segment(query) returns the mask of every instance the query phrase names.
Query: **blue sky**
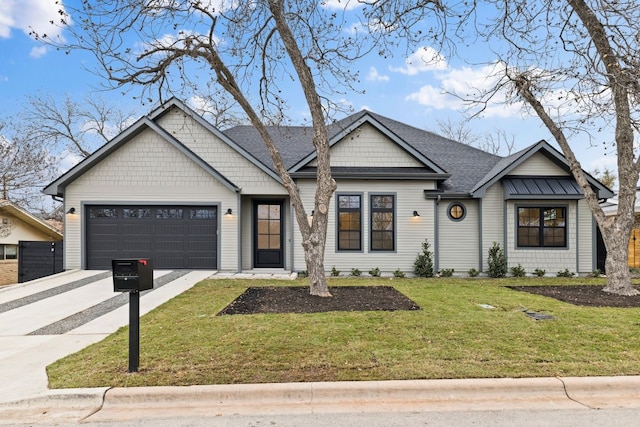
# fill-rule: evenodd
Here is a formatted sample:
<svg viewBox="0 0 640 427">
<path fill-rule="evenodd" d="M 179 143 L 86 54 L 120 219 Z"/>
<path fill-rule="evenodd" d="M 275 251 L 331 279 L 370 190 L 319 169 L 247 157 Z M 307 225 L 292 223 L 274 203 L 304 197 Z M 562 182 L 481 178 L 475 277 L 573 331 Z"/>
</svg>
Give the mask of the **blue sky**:
<svg viewBox="0 0 640 427">
<path fill-rule="evenodd" d="M 463 61 L 441 57 L 427 45 L 409 57 L 398 55 L 390 59 L 383 59 L 373 55 L 356 64 L 363 76 L 361 89 L 365 90 L 365 95 L 354 94 L 346 95 L 342 101 L 351 105 L 356 111 L 364 108 L 420 128 L 438 132 L 437 119 L 458 122 L 463 119 L 462 105 L 456 98 L 444 94 L 443 89 L 452 90 L 463 88 L 471 82 L 482 85 L 490 71 L 487 67 L 466 65 Z M 69 54 L 44 47 L 28 36 L 30 26 L 54 36 L 49 21 L 58 19 L 58 7 L 53 0 L 0 0 L 0 116 L 10 116 L 24 101 L 25 97 L 45 93 L 60 96 L 68 95 L 77 100 L 96 91 L 100 84 L 100 78 L 87 70 L 93 68 L 93 58 L 86 53 L 76 52 Z M 554 141 L 536 117 L 523 117 L 517 106 L 508 107 L 493 105 L 485 116 L 470 123 L 470 127 L 479 134 L 499 129 L 516 138 L 515 150 L 519 150 L 542 139 Z M 576 139 L 573 143 L 577 157 L 587 171 L 606 168 L 615 169 L 615 156 L 610 152 L 605 156 L 602 146 L 588 148 L 587 142 Z M 142 107 L 129 97 L 123 96 L 118 92 L 101 93 L 103 98 L 125 104 L 128 110 L 135 110 L 142 114 L 148 111 L 149 106 Z M 489 61 L 493 60 L 484 46 L 477 44 L 472 47 L 474 56 Z M 426 64 L 421 58 L 439 56 L 440 62 Z"/>
</svg>

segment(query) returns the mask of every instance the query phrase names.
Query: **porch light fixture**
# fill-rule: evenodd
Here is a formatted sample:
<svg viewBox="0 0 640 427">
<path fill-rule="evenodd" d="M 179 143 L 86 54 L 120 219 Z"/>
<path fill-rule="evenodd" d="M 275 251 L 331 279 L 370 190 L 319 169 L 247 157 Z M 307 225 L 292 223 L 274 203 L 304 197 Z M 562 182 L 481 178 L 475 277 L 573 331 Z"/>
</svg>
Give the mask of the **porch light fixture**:
<svg viewBox="0 0 640 427">
<path fill-rule="evenodd" d="M 315 216 L 314 215 L 314 212 L 316 211 L 312 210 L 310 216 L 311 217 Z"/>
<path fill-rule="evenodd" d="M 419 213 L 415 210 L 413 212 L 413 217 L 420 217 Z"/>
<path fill-rule="evenodd" d="M 74 212 L 76 211 L 74 207 L 72 207 L 65 213 L 70 214 L 72 215 L 76 213 Z"/>
<path fill-rule="evenodd" d="M 232 209 L 230 208 L 228 208 L 225 214 L 227 216 L 233 215 L 232 214 Z"/>
</svg>

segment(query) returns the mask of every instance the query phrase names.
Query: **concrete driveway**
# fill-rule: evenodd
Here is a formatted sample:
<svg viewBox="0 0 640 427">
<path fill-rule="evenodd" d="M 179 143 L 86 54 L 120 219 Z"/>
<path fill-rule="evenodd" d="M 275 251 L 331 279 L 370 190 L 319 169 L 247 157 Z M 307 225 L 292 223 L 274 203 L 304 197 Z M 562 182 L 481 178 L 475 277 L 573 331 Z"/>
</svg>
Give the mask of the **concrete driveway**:
<svg viewBox="0 0 640 427">
<path fill-rule="evenodd" d="M 0 390 L 0 404 L 10 402 L 64 393 L 64 391 L 49 391 L 47 385 L 46 366 L 63 357 L 101 340 L 129 322 L 129 293 L 114 293 L 111 271 L 73 270 L 22 284 L 12 285 L 0 288 L 0 376 L 2 383 Z M 154 271 L 154 289 L 141 293 L 140 311 L 142 315 L 188 289 L 198 282 L 213 275 L 216 271 L 177 271 Z"/>
</svg>

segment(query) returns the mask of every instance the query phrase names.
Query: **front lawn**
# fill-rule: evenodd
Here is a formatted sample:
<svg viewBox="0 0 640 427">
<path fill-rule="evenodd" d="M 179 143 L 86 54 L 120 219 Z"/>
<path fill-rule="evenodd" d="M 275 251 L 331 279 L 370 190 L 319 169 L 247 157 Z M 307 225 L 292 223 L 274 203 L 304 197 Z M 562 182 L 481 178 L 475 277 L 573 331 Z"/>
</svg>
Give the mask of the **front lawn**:
<svg viewBox="0 0 640 427">
<path fill-rule="evenodd" d="M 138 373 L 128 374 L 128 329 L 124 328 L 102 341 L 47 367 L 51 388 L 284 382 L 500 377 L 640 375 L 640 308 L 603 308 L 576 306 L 550 298 L 509 289 L 504 286 L 576 284 L 605 284 L 603 279 L 528 278 L 522 279 L 441 279 L 331 278 L 330 286 L 375 285 L 393 286 L 420 306 L 420 311 L 360 312 L 332 312 L 308 314 L 215 315 L 251 286 L 299 286 L 308 283 L 302 279 L 293 281 L 243 280 L 206 280 L 143 317 L 141 321 L 140 366 Z M 554 320 L 536 320 L 524 314 L 524 310 L 551 315 Z"/>
</svg>

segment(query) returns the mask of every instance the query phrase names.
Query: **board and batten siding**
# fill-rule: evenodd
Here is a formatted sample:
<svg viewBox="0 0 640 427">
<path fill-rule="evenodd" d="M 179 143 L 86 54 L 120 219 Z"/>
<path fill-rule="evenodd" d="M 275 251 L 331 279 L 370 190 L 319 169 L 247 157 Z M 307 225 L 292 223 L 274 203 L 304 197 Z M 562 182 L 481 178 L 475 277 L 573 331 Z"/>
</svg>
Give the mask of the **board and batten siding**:
<svg viewBox="0 0 640 427">
<path fill-rule="evenodd" d="M 505 249 L 504 240 L 504 200 L 503 191 L 501 183 L 496 183 L 487 189 L 485 196 L 481 200 L 481 221 L 482 225 L 481 232 L 482 248 L 481 252 L 482 260 L 482 271 L 485 272 L 489 269 L 487 264 L 489 250 L 492 246 L 493 242 L 497 242 L 501 248 Z"/>
<path fill-rule="evenodd" d="M 219 238 L 223 248 L 219 255 L 219 269 L 237 271 L 237 218 L 233 216 L 228 218 L 222 215 L 227 208 L 237 209 L 237 195 L 149 128 L 125 144 L 66 187 L 65 198 L 65 211 L 72 207 L 76 208 L 76 215 L 65 215 L 65 269 L 74 269 L 83 268 L 82 240 L 84 237 L 82 228 L 85 204 L 124 204 L 122 203 L 167 205 L 176 204 L 219 204 Z"/>
<path fill-rule="evenodd" d="M 577 263 L 578 249 L 576 245 L 578 230 L 576 200 L 559 201 L 539 200 L 518 200 L 507 202 L 507 254 L 508 268 L 515 267 L 520 264 L 525 270 L 527 274 L 533 273 L 535 269 L 544 269 L 548 275 L 554 275 L 558 272 L 567 269 L 572 272 L 577 273 Z M 517 248 L 517 207 L 529 207 L 566 207 L 566 219 L 567 247 L 561 248 Z"/>
<path fill-rule="evenodd" d="M 508 175 L 543 176 L 563 176 L 568 175 L 568 173 L 542 153 L 537 153 L 533 155 L 522 164 L 513 169 Z"/>
<path fill-rule="evenodd" d="M 406 274 L 412 274 L 414 261 L 421 250 L 425 238 L 434 241 L 434 200 L 424 200 L 424 190 L 433 186 L 432 182 L 417 181 L 349 180 L 337 180 L 338 187 L 329 205 L 327 239 L 324 266 L 328 272 L 334 267 L 341 271 L 341 275 L 349 275 L 352 269 L 356 268 L 366 275 L 369 270 L 377 267 L 386 275 L 391 275 L 397 268 Z M 336 242 L 337 194 L 362 194 L 362 251 L 357 252 L 343 251 L 338 252 Z M 371 251 L 369 247 L 370 239 L 370 199 L 371 194 L 390 194 L 395 196 L 396 251 L 391 252 Z M 293 268 L 297 271 L 307 270 L 298 226 L 294 222 L 294 263 Z M 298 185 L 303 196 L 303 202 L 309 213 L 313 206 L 313 201 L 316 185 L 314 180 L 299 180 Z M 420 217 L 413 217 L 414 210 L 419 212 Z"/>
<path fill-rule="evenodd" d="M 364 124 L 346 136 L 331 147 L 331 165 L 334 167 L 424 167 L 424 165 L 409 154 L 398 145 L 369 124 Z M 317 166 L 317 161 L 315 160 L 309 163 L 309 166 Z"/>
<path fill-rule="evenodd" d="M 578 213 L 578 269 L 577 273 L 589 273 L 596 269 L 595 253 L 594 244 L 595 239 L 594 232 L 594 222 L 593 215 L 585 199 L 579 200 L 577 205 Z"/>
<path fill-rule="evenodd" d="M 480 243 L 478 200 L 447 200 L 439 201 L 438 208 L 438 222 L 439 226 L 438 237 L 438 249 L 437 253 L 439 269 L 454 269 L 456 274 L 465 274 L 472 268 L 479 270 L 480 266 L 479 257 L 479 241 Z M 466 214 L 461 221 L 454 221 L 448 215 L 448 210 L 452 203 L 461 203 L 465 208 Z"/>
<path fill-rule="evenodd" d="M 192 151 L 237 186 L 242 188 L 242 193 L 259 195 L 288 194 L 283 186 L 237 151 L 219 139 L 195 120 L 178 109 L 174 108 L 162 116 L 158 120 L 159 125 L 180 141 Z"/>
</svg>

